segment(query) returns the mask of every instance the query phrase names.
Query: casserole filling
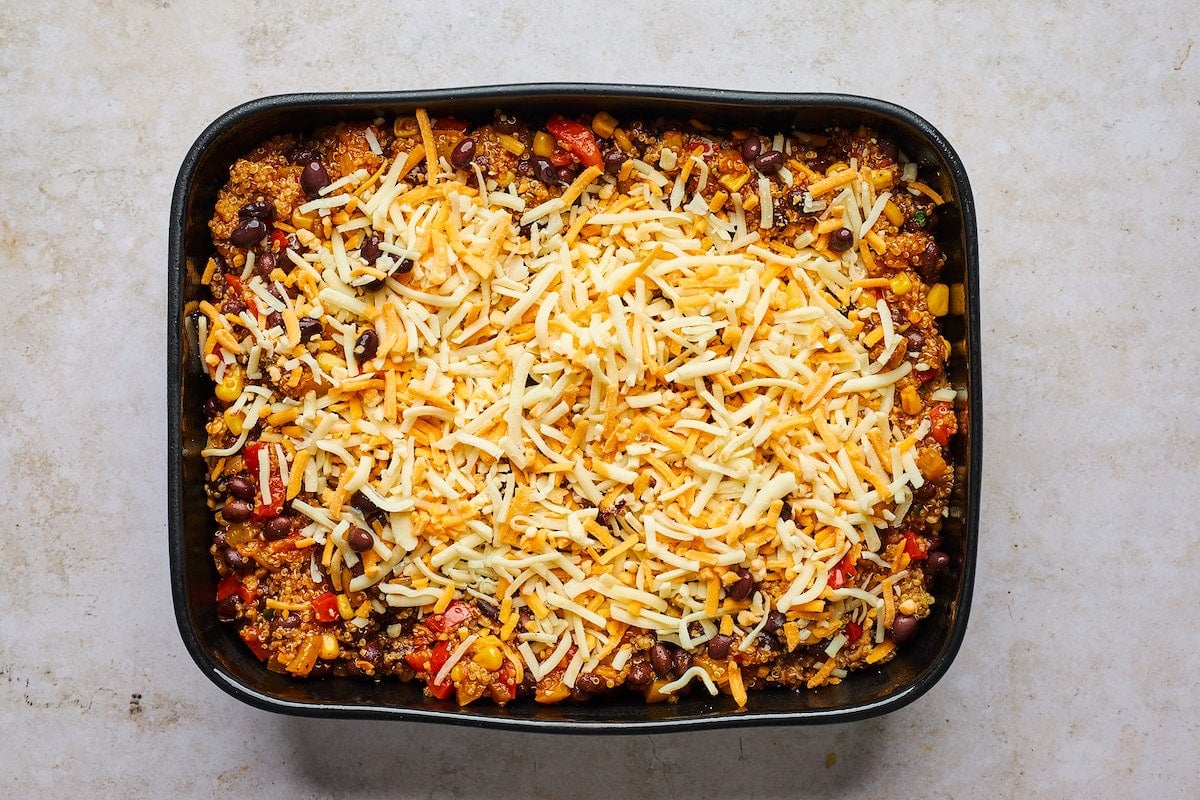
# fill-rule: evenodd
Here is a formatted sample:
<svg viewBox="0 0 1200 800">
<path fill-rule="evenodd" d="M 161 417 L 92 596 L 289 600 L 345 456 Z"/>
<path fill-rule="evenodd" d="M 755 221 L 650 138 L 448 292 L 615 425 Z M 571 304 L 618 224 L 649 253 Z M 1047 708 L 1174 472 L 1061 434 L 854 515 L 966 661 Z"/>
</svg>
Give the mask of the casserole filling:
<svg viewBox="0 0 1200 800">
<path fill-rule="evenodd" d="M 209 495 L 218 529 L 211 549 L 219 572 L 218 613 L 269 668 L 299 677 L 331 674 L 419 679 L 436 699 L 578 701 L 630 688 L 657 702 L 689 692 L 729 693 L 743 706 L 749 690 L 774 685 L 815 688 L 892 657 L 930 611 L 929 579 L 951 561 L 937 546 L 953 475 L 946 448 L 958 425 L 943 366 L 950 349 L 935 320 L 948 312 L 951 291 L 937 280 L 944 259 L 932 234 L 942 199 L 889 139 L 865 129 L 811 133 L 713 129 L 697 121 L 619 120 L 608 114 L 523 120 L 503 113 L 479 126 L 417 114 L 272 139 L 233 164 L 210 223 L 216 252 L 202 270 L 211 294 L 192 317 L 215 390 L 207 405 Z"/>
</svg>

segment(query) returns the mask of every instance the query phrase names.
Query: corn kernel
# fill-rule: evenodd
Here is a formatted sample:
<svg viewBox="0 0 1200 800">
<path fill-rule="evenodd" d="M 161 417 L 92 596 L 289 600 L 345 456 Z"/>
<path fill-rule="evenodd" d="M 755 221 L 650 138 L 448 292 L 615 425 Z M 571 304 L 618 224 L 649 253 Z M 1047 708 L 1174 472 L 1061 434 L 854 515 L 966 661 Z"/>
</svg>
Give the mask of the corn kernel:
<svg viewBox="0 0 1200 800">
<path fill-rule="evenodd" d="M 919 414 L 922 411 L 923 407 L 919 394 L 916 388 L 910 385 L 905 387 L 901 392 L 901 405 L 903 410 L 906 414 L 913 415 Z"/>
<path fill-rule="evenodd" d="M 935 480 L 944 475 L 948 467 L 944 459 L 938 451 L 934 449 L 923 449 L 918 454 L 916 458 L 916 464 L 923 477 L 928 480 Z"/>
<path fill-rule="evenodd" d="M 947 315 L 949 308 L 949 289 L 945 284 L 937 283 L 930 287 L 927 297 L 927 302 L 930 313 L 938 317 Z"/>
<path fill-rule="evenodd" d="M 222 415 L 227 429 L 235 436 L 240 436 L 243 430 L 244 417 L 227 410 Z"/>
<path fill-rule="evenodd" d="M 894 182 L 894 175 L 893 170 L 885 168 L 886 169 L 874 169 L 870 170 L 870 180 L 873 186 L 877 189 L 886 189 L 891 187 Z"/>
<path fill-rule="evenodd" d="M 400 137 L 415 136 L 419 131 L 416 118 L 411 116 L 398 117 L 394 120 L 393 127 L 393 132 L 395 136 Z"/>
<path fill-rule="evenodd" d="M 555 151 L 556 143 L 554 137 L 547 132 L 540 131 L 535 134 L 532 147 L 534 154 L 545 157 L 549 157 Z"/>
<path fill-rule="evenodd" d="M 883 210 L 884 216 L 894 225 L 898 227 L 902 225 L 905 219 L 903 213 L 895 203 L 889 199 L 885 204 Z"/>
<path fill-rule="evenodd" d="M 496 647 L 492 646 L 488 646 L 480 649 L 473 657 L 473 661 L 489 671 L 494 672 L 499 670 L 503 664 L 503 657 L 500 650 Z"/>
<path fill-rule="evenodd" d="M 740 174 L 728 174 L 723 176 L 719 179 L 719 183 L 731 192 L 737 192 L 744 186 L 749 179 L 750 174 L 748 171 Z"/>
<path fill-rule="evenodd" d="M 326 633 L 321 635 L 320 656 L 321 660 L 332 660 L 337 658 L 340 653 L 340 648 L 338 640 L 334 635 Z"/>
<path fill-rule="evenodd" d="M 893 293 L 899 296 L 906 294 L 912 289 L 912 282 L 907 273 L 899 273 L 890 280 L 889 284 Z"/>
<path fill-rule="evenodd" d="M 592 122 L 592 128 L 595 133 L 603 138 L 608 138 L 612 136 L 618 124 L 617 119 L 607 112 L 601 111 L 594 116 Z"/>
<path fill-rule="evenodd" d="M 215 391 L 217 398 L 225 402 L 233 402 L 241 395 L 244 384 L 243 374 L 240 368 L 230 366 L 226 370 L 220 383 L 216 386 Z"/>
<path fill-rule="evenodd" d="M 354 610 L 347 596 L 343 594 L 339 594 L 337 597 L 337 606 L 340 616 L 344 619 L 351 619 L 354 615 Z"/>
<path fill-rule="evenodd" d="M 618 128 L 613 131 L 613 138 L 622 151 L 626 153 L 631 153 L 635 151 L 632 143 L 625 132 L 622 129 Z"/>
<path fill-rule="evenodd" d="M 516 138 L 506 134 L 499 134 L 497 138 L 503 148 L 514 155 L 520 156 L 525 153 L 526 147 Z"/>
<path fill-rule="evenodd" d="M 324 352 L 318 354 L 316 360 L 321 369 L 328 373 L 337 368 L 345 366 L 345 362 L 341 359 L 331 353 Z"/>
</svg>

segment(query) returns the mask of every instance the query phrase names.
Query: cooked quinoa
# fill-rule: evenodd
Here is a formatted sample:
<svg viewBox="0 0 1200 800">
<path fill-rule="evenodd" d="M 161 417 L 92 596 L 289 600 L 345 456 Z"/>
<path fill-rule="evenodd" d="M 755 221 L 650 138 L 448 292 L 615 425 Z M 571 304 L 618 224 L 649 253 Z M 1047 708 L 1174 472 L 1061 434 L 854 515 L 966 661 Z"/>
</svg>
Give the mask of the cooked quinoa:
<svg viewBox="0 0 1200 800">
<path fill-rule="evenodd" d="M 435 699 L 578 701 L 632 689 L 654 703 L 694 691 L 729 693 L 742 706 L 750 689 L 819 687 L 891 658 L 930 612 L 930 576 L 949 562 L 937 546 L 952 479 L 946 447 L 957 425 L 943 364 L 950 352 L 935 319 L 947 312 L 948 289 L 937 281 L 944 260 L 932 233 L 941 199 L 888 138 L 866 129 L 813 132 L 721 131 L 696 122 L 615 119 L 611 114 L 523 119 L 502 113 L 480 125 L 417 114 L 272 138 L 233 164 L 210 223 L 215 251 L 202 276 L 211 293 L 196 321 L 215 395 L 208 401 L 208 495 L 218 525 L 211 550 L 219 573 L 218 614 L 270 668 L 300 678 L 332 674 L 422 681 Z"/>
</svg>

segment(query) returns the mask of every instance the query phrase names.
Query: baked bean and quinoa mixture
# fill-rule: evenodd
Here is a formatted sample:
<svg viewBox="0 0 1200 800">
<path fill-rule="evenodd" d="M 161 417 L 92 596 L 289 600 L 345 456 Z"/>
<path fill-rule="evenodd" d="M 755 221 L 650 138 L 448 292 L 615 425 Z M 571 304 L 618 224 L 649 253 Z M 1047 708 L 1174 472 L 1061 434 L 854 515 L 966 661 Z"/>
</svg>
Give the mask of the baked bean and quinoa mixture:
<svg viewBox="0 0 1200 800">
<path fill-rule="evenodd" d="M 932 234 L 941 198 L 888 138 L 865 129 L 813 133 L 713 129 L 697 121 L 618 119 L 609 114 L 523 119 L 499 112 L 483 125 L 416 114 L 272 138 L 233 164 L 210 223 L 215 250 L 202 275 L 211 293 L 194 319 L 215 392 L 207 403 L 208 496 L 218 524 L 211 550 L 218 571 L 217 610 L 269 669 L 299 677 L 341 675 L 421 681 L 434 699 L 580 701 L 631 689 L 654 703 L 697 691 L 731 694 L 739 705 L 764 686 L 819 687 L 891 658 L 930 611 L 929 580 L 950 561 L 937 547 L 952 479 L 946 447 L 957 426 L 936 317 L 947 313 L 949 289 L 937 280 L 944 260 Z"/>
</svg>

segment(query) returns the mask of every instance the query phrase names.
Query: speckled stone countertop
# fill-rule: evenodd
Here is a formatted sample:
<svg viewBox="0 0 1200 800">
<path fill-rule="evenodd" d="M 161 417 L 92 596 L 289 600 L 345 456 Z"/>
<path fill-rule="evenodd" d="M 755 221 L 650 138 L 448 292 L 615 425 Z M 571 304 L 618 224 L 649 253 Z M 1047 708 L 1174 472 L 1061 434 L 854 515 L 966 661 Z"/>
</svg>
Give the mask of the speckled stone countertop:
<svg viewBox="0 0 1200 800">
<path fill-rule="evenodd" d="M 668 16 L 623 3 L 347 3 L 333 16 L 261 2 L 0 3 L 0 285 L 6 306 L 0 344 L 0 797 L 329 797 L 1071 797 L 1199 797 L 1200 645 L 1193 634 L 1200 578 L 1194 509 L 1200 505 L 1196 272 L 1200 206 L 1200 18 L 1193 4 L 909 3 L 690 3 Z M 246 707 L 211 685 L 186 655 L 171 612 L 166 543 L 166 240 L 170 190 L 184 153 L 207 122 L 254 96 L 301 90 L 399 89 L 549 80 L 694 85 L 737 89 L 841 91 L 889 99 L 924 115 L 952 141 L 968 168 L 979 209 L 986 430 L 980 553 L 972 619 L 962 650 L 946 677 L 917 703 L 875 721 L 805 729 L 765 729 L 658 736 L 557 738 L 411 724 L 319 721 L 276 716 Z"/>
</svg>

